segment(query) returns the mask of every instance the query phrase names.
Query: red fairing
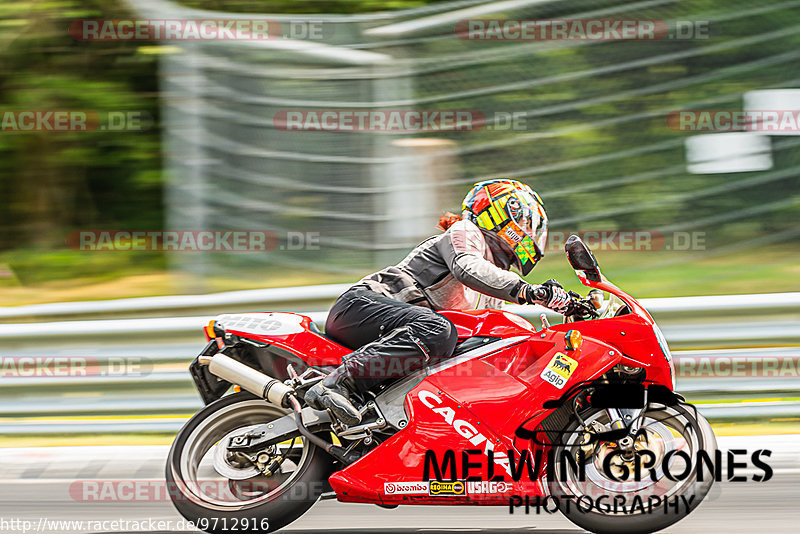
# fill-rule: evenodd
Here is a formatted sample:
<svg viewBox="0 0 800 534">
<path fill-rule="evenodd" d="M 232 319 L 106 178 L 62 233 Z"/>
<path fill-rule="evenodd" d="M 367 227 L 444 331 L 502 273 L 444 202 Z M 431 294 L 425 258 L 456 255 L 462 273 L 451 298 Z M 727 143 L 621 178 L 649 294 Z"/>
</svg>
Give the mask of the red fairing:
<svg viewBox="0 0 800 534">
<path fill-rule="evenodd" d="M 406 426 L 354 463 L 333 474 L 329 480 L 340 501 L 389 504 L 431 504 L 508 505 L 510 495 L 544 496 L 542 481 L 549 445 L 518 437 L 518 429 L 534 429 L 554 411 L 543 404 L 559 399 L 575 385 L 595 380 L 619 363 L 646 369 L 647 380 L 673 388 L 669 363 L 658 345 L 651 318 L 641 308 L 631 308 L 644 313 L 605 319 L 556 325 L 537 332 L 531 324 L 515 314 L 496 310 L 442 311 L 456 326 L 461 340 L 475 335 L 497 339 L 431 368 L 430 373 L 405 396 Z M 312 331 L 310 318 L 296 314 L 273 313 L 221 316 L 219 320 L 234 325 L 225 330 L 287 349 L 313 365 L 338 365 L 348 350 Z M 584 343 L 576 350 L 566 349 L 566 330 L 580 330 Z M 569 361 L 570 372 L 566 378 L 547 375 L 556 362 Z M 530 455 L 531 470 L 519 467 L 523 453 Z M 436 483 L 436 479 L 447 481 L 456 478 L 456 483 Z M 532 460 L 541 453 L 538 465 Z"/>
<path fill-rule="evenodd" d="M 438 504 L 507 505 L 510 495 L 543 495 L 540 471 L 529 477 L 526 469 L 513 481 L 508 450 L 518 462 L 522 454 L 543 454 L 540 469 L 546 468 L 546 447 L 515 436 L 520 427 L 534 429 L 554 410 L 542 407 L 546 401 L 559 399 L 572 385 L 596 379 L 620 362 L 646 368 L 648 379 L 672 388 L 668 366 L 647 320 L 633 315 L 616 318 L 558 325 L 540 332 L 509 318 L 510 314 L 494 310 L 479 310 L 467 312 L 444 312 L 458 327 L 459 333 L 503 337 L 509 344 L 491 353 L 463 361 L 427 377 L 406 395 L 407 426 L 360 460 L 333 475 L 330 481 L 340 500 L 351 502 L 377 502 L 387 504 Z M 431 454 L 442 471 L 449 450 L 455 455 L 456 477 L 464 483 L 465 494 L 433 495 L 430 487 L 424 492 L 424 475 L 436 479 Z M 540 377 L 557 352 L 578 362 L 567 383 L 558 388 Z M 570 351 L 566 349 L 565 331 L 579 329 L 585 337 L 581 349 Z M 487 449 L 493 450 L 494 464 L 490 470 Z M 466 482 L 466 475 L 479 478 L 482 482 Z M 465 462 L 478 464 L 465 472 Z M 453 476 L 442 472 L 445 481 Z M 429 459 L 426 473 L 426 453 Z"/>
<path fill-rule="evenodd" d="M 654 323 L 638 315 L 629 314 L 619 317 L 572 323 L 566 323 L 552 326 L 551 330 L 565 332 L 572 329 L 580 331 L 585 339 L 601 339 L 619 349 L 623 356 L 622 363 L 629 366 L 646 368 L 646 381 L 664 386 L 672 390 L 674 386 L 670 365 L 659 344 L 653 330 Z"/>
<path fill-rule="evenodd" d="M 270 344 L 286 350 L 298 356 L 311 366 L 340 365 L 342 357 L 353 352 L 322 335 L 311 330 L 312 322 L 309 317 L 300 314 L 284 312 L 258 312 L 256 313 L 222 315 L 216 319 L 224 326 L 226 331 L 239 336 Z M 233 322 L 237 326 L 230 327 L 225 324 L 226 317 L 237 318 L 241 316 L 253 316 L 252 321 L 248 322 L 241 321 Z M 276 324 L 275 333 L 267 333 L 269 329 L 257 328 L 253 325 L 269 325 Z"/>
<path fill-rule="evenodd" d="M 482 309 L 480 310 L 445 310 L 438 312 L 452 321 L 456 327 L 459 339 L 477 336 L 490 337 L 505 337 L 517 335 L 525 335 L 535 332 L 533 325 L 518 315 L 494 309 Z"/>
<path fill-rule="evenodd" d="M 513 439 L 496 433 L 447 392 L 439 389 L 426 380 L 414 388 L 406 397 L 406 409 L 410 419 L 406 427 L 369 454 L 343 470 L 332 475 L 329 480 L 340 501 L 351 502 L 373 502 L 387 504 L 462 504 L 507 505 L 509 496 L 521 492 L 532 495 L 543 495 L 543 489 L 537 478 L 524 477 L 517 482 L 513 482 L 506 451 L 511 448 Z M 462 481 L 464 491 L 434 494 L 427 482 L 423 485 L 426 452 L 430 457 L 428 478 L 436 479 L 433 458 L 440 469 L 448 451 L 452 451 L 457 478 Z M 468 482 L 464 480 L 464 474 L 480 478 L 482 482 Z M 494 450 L 494 460 L 490 469 L 487 448 Z M 465 474 L 465 461 L 477 465 Z M 453 475 L 447 470 L 441 474 L 444 479 L 450 479 Z M 485 484 L 491 479 L 493 484 Z"/>
</svg>

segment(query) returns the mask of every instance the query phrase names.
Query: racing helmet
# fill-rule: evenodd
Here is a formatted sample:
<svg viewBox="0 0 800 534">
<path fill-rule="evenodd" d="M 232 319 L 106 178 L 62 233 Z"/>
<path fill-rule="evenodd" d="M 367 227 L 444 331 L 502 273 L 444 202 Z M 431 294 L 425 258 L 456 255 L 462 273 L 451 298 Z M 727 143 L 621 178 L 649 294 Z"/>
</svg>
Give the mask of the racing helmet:
<svg viewBox="0 0 800 534">
<path fill-rule="evenodd" d="M 547 238 L 547 217 L 541 197 L 527 185 L 514 179 L 494 179 L 476 183 L 466 196 L 462 204 L 463 218 L 472 222 L 484 231 L 493 233 L 498 237 L 501 245 L 511 253 L 513 264 L 523 275 L 527 275 L 544 254 Z"/>
</svg>

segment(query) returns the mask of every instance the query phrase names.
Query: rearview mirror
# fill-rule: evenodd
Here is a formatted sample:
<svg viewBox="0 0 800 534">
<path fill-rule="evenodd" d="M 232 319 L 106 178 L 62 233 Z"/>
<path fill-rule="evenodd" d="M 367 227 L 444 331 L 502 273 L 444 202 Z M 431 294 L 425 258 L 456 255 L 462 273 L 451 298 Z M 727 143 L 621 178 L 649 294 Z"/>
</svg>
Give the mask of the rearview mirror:
<svg viewBox="0 0 800 534">
<path fill-rule="evenodd" d="M 569 237 L 565 243 L 565 249 L 570 263 L 573 269 L 584 271 L 588 279 L 592 281 L 600 281 L 599 266 L 594 256 L 589 248 L 578 236 L 573 234 Z"/>
</svg>

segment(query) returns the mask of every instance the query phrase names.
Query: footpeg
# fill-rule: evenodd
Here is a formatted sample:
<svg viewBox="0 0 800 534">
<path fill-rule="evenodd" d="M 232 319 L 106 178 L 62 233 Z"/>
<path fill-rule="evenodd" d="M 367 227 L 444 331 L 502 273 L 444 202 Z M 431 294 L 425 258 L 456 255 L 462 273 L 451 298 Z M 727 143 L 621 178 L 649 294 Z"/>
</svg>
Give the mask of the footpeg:
<svg viewBox="0 0 800 534">
<path fill-rule="evenodd" d="M 305 395 L 305 400 L 308 405 L 317 410 L 330 410 L 334 417 L 346 425 L 351 426 L 361 423 L 361 414 L 345 396 L 331 388 L 327 387 L 322 383 L 318 383 L 308 390 Z"/>
</svg>

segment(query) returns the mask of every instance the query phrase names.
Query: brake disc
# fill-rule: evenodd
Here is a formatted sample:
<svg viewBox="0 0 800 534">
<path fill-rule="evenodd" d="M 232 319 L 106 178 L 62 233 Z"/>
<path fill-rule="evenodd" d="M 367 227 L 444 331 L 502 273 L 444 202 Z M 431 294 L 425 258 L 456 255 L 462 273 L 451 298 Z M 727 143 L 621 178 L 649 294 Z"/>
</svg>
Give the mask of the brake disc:
<svg viewBox="0 0 800 534">
<path fill-rule="evenodd" d="M 610 473 L 615 477 L 619 479 L 627 472 L 629 474 L 634 472 L 635 468 L 635 463 L 634 456 L 641 451 L 648 451 L 653 454 L 653 465 L 660 466 L 665 454 L 665 447 L 664 440 L 650 428 L 644 428 L 635 441 L 634 440 L 629 454 L 620 450 L 619 446 L 613 442 L 605 442 L 599 445 L 597 452 L 594 458 L 595 465 L 600 471 L 607 455 L 617 453 L 609 462 Z"/>
<path fill-rule="evenodd" d="M 214 450 L 213 467 L 220 475 L 231 480 L 243 480 L 261 475 L 261 471 L 248 458 L 241 453 L 232 453 L 227 449 L 227 445 L 232 437 L 245 433 L 260 426 L 261 425 L 253 425 L 251 426 L 239 428 L 231 432 L 221 439 L 215 446 Z"/>
<path fill-rule="evenodd" d="M 624 481 L 616 481 L 607 477 L 603 468 L 603 464 L 607 456 L 619 452 L 619 446 L 613 442 L 605 442 L 597 445 L 592 460 L 587 466 L 586 473 L 588 481 L 609 491 L 613 491 L 619 488 L 620 483 L 624 484 L 627 491 L 641 491 L 646 488 L 654 485 L 663 478 L 663 471 L 661 466 L 666 452 L 675 448 L 675 440 L 667 427 L 658 422 L 654 422 L 642 428 L 642 432 L 633 445 L 633 449 L 637 451 L 648 450 L 655 456 L 654 468 L 656 480 L 652 480 L 647 474 L 647 470 L 642 469 L 642 478 L 639 482 L 632 479 L 635 467 L 632 456 L 627 457 L 623 454 L 616 454 L 610 461 L 610 474 L 620 479 L 624 473 L 623 464 L 628 470 L 628 479 Z"/>
</svg>

